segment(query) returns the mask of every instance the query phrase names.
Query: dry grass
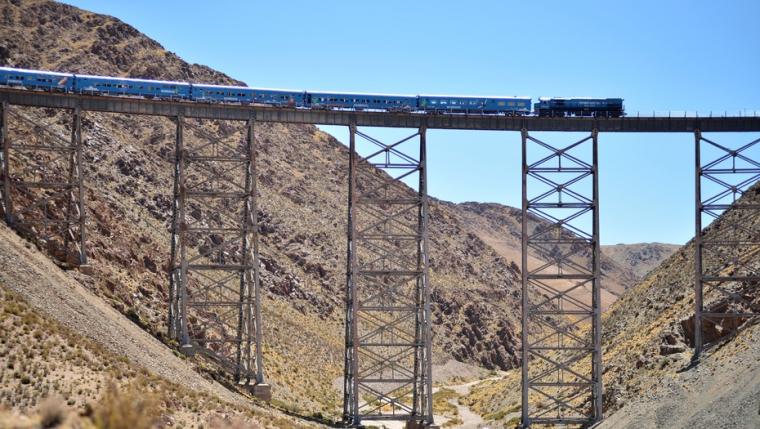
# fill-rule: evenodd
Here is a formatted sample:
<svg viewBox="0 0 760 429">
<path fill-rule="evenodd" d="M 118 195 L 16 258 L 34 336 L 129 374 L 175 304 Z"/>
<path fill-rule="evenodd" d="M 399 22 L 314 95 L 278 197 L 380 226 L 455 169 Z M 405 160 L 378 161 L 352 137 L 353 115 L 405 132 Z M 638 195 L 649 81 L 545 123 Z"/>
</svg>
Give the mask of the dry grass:
<svg viewBox="0 0 760 429">
<path fill-rule="evenodd" d="M 245 427 L 290 427 L 295 428 L 312 426 L 295 419 L 264 410 L 255 411 L 226 403 L 208 394 L 191 391 L 136 367 L 126 359 L 101 350 L 98 344 L 39 314 L 21 298 L 0 283 L 0 427 L 58 427 L 64 421 L 64 427 L 80 427 L 84 424 L 104 429 L 140 429 L 170 425 L 177 425 L 188 428 L 197 427 L 208 421 L 228 421 Z"/>
<path fill-rule="evenodd" d="M 57 396 L 51 396 L 44 400 L 40 405 L 38 413 L 39 413 L 40 423 L 41 428 L 53 428 L 62 424 L 66 419 L 69 413 L 63 400 Z"/>
<path fill-rule="evenodd" d="M 95 410 L 93 417 L 93 422 L 98 429 L 150 429 L 157 424 L 160 413 L 160 407 L 157 397 L 152 393 L 140 392 L 132 386 L 121 392 L 114 383 L 109 383 Z"/>
</svg>

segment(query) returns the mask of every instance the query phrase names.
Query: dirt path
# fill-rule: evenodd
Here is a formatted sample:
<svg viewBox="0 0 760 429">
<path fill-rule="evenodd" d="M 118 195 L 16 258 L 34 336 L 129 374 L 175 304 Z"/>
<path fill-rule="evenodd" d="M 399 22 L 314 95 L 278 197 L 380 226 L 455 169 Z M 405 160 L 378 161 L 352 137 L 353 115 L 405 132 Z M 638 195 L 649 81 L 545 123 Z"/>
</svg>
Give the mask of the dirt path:
<svg viewBox="0 0 760 429">
<path fill-rule="evenodd" d="M 134 363 L 166 379 L 196 391 L 204 391 L 228 402 L 244 406 L 250 406 L 249 400 L 228 390 L 219 384 L 204 379 L 183 361 L 172 353 L 170 349 L 133 323 L 60 269 L 46 257 L 26 243 L 4 225 L 0 225 L 0 280 L 7 287 L 23 296 L 29 304 L 71 329 L 96 341 L 109 351 L 119 356 L 124 356 Z"/>
<path fill-rule="evenodd" d="M 475 429 L 483 427 L 484 421 L 481 416 L 471 411 L 467 406 L 459 404 L 457 399 L 452 399 L 448 402 L 456 406 L 458 411 L 459 417 L 462 421 L 462 424 L 456 427 L 464 429 Z M 458 385 L 444 386 L 455 391 L 459 397 L 469 395 L 471 387 L 485 380 L 479 380 L 474 381 Z M 500 377 L 493 377 L 486 380 L 494 380 Z"/>
<path fill-rule="evenodd" d="M 483 427 L 484 421 L 481 416 L 473 412 L 466 406 L 458 403 L 458 398 L 451 398 L 448 402 L 457 408 L 458 413 L 457 417 L 463 422 L 450 427 L 461 429 L 478 429 Z M 439 387 L 433 389 L 434 394 L 441 389 L 450 389 L 456 392 L 458 396 L 464 396 L 468 394 L 472 386 L 486 380 L 498 379 L 500 377 L 493 377 L 486 379 L 480 379 L 466 383 L 453 385 L 446 385 Z M 391 429 L 403 429 L 405 424 L 402 422 L 384 422 L 376 426 Z M 434 415 L 434 420 L 437 425 L 443 427 L 451 418 L 439 415 Z"/>
</svg>

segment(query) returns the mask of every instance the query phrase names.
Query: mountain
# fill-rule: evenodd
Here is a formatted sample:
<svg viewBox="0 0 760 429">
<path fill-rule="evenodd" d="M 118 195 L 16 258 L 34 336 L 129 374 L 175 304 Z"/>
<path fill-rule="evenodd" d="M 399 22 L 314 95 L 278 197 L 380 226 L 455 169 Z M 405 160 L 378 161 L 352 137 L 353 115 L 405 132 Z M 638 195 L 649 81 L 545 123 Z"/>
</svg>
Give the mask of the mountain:
<svg viewBox="0 0 760 429">
<path fill-rule="evenodd" d="M 66 427 L 128 427 L 136 429 L 177 425 L 186 427 L 207 421 L 210 428 L 235 427 L 244 428 L 277 427 L 313 427 L 317 426 L 255 404 L 251 399 L 199 374 L 192 364 L 153 337 L 87 289 L 81 280 L 88 280 L 75 271 L 63 271 L 47 257 L 4 225 L 0 225 L 0 382 L 0 428 Z M 115 418 L 122 426 L 113 426 Z"/>
<path fill-rule="evenodd" d="M 345 146 L 314 126 L 259 123 L 256 128 L 259 162 L 259 213 L 261 236 L 265 372 L 273 387 L 275 405 L 302 415 L 316 413 L 336 418 L 342 398 L 340 390 L 332 387 L 343 371 L 346 205 L 348 152 Z M 77 281 L 98 297 L 166 344 L 167 282 L 173 178 L 174 124 L 167 118 L 120 115 L 86 112 L 83 119 L 84 167 L 90 271 L 77 274 Z M 430 249 L 434 323 L 434 358 L 439 365 L 453 359 L 491 369 L 507 369 L 515 366 L 519 307 L 519 266 L 500 254 L 462 223 L 462 209 L 434 199 L 430 205 Z M 45 0 L 16 1 L 0 0 L 0 64 L 8 66 L 95 74 L 227 84 L 242 83 L 203 65 L 189 64 L 120 20 Z M 64 138 L 70 134 L 70 117 L 63 111 L 15 107 L 11 110 L 29 119 L 29 124 L 11 120 L 11 139 L 37 139 L 40 126 Z M 242 135 L 242 123 L 187 120 L 189 124 L 212 137 Z M 47 164 L 45 157 L 21 162 L 11 159 L 17 175 L 23 165 L 31 171 L 52 174 L 56 164 Z M 18 232 L 40 248 L 55 251 L 61 245 L 32 230 Z M 224 375 L 211 365 L 200 361 L 192 363 L 208 376 L 224 381 Z M 25 205 L 32 194 L 18 196 L 17 207 Z"/>
<path fill-rule="evenodd" d="M 760 428 L 757 400 L 760 394 L 760 326 L 757 319 L 726 319 L 718 325 L 705 324 L 705 336 L 708 346 L 698 364 L 692 364 L 694 321 L 694 244 L 691 240 L 645 276 L 641 282 L 624 293 L 602 317 L 604 377 L 604 403 L 606 419 L 599 428 L 715 427 L 726 428 Z M 503 378 L 480 383 L 463 401 L 497 427 L 513 427 L 519 420 L 520 371 L 509 371 Z M 737 234 L 732 224 L 741 223 L 744 233 L 759 234 L 760 219 L 749 210 L 733 210 L 729 209 L 704 230 L 705 238 L 714 242 Z M 757 245 L 742 247 L 735 260 L 724 253 L 706 256 L 706 264 L 715 264 L 729 273 L 742 266 L 751 272 L 760 270 Z M 705 307 L 708 311 L 729 306 L 740 312 L 749 310 L 729 303 L 726 296 L 713 291 L 705 294 Z M 734 292 L 751 302 L 755 309 L 760 308 L 760 288 L 748 283 Z M 760 204 L 760 184 L 755 184 L 736 204 Z M 739 328 L 737 335 L 729 335 L 735 327 Z"/>
<path fill-rule="evenodd" d="M 259 198 L 262 270 L 265 374 L 273 386 L 273 406 L 303 416 L 337 418 L 342 397 L 334 382 L 342 376 L 348 150 L 343 144 L 314 126 L 259 123 L 256 128 L 259 162 Z M 67 281 L 45 279 L 43 275 L 3 278 L 3 303 L 16 301 L 16 293 L 41 320 L 54 320 L 56 311 L 31 292 L 43 288 L 58 296 L 78 286 L 112 310 L 109 319 L 130 320 L 165 346 L 176 347 L 166 336 L 167 275 L 173 182 L 174 124 L 167 118 L 85 112 L 83 122 L 85 194 L 88 223 L 88 247 L 91 271 L 66 271 Z M 471 203 L 455 204 L 433 199 L 430 205 L 429 227 L 435 363 L 439 365 L 455 360 L 490 369 L 509 370 L 517 365 L 520 301 L 519 212 L 504 206 Z M 0 0 L 0 65 L 107 75 L 226 84 L 243 84 L 237 80 L 202 65 L 187 63 L 121 20 L 46 0 Z M 63 111 L 13 107 L 12 111 L 29 119 L 29 124 L 11 120 L 11 139 L 39 139 L 39 126 L 65 138 L 70 134 L 70 117 Z M 602 260 L 607 305 L 635 282 L 636 274 L 607 256 Z M 120 359 L 128 359 L 135 370 L 166 380 L 174 376 L 124 353 L 116 340 L 114 350 L 96 362 L 109 366 Z M 212 137 L 242 138 L 242 123 L 188 120 L 188 124 Z M 227 375 L 198 355 L 182 361 L 205 378 L 235 391 Z M 19 231 L 29 246 L 47 250 L 55 258 L 60 244 L 33 230 Z M 8 253 L 0 272 L 6 273 L 17 263 L 30 273 L 35 265 L 27 252 Z M 25 161 L 25 171 L 51 175 L 57 165 L 42 157 Z M 23 408 L 36 407 L 56 386 L 27 391 Z M 93 398 L 107 392 L 105 384 L 86 387 Z M 18 196 L 17 206 L 29 203 L 32 193 Z M 16 175 L 22 170 L 20 160 L 12 159 Z M 532 263 L 539 263 L 545 255 L 530 255 Z M 73 404 L 86 412 L 80 395 Z M 29 323 L 29 333 L 40 326 Z M 81 348 L 98 349 L 99 344 Z"/>
<path fill-rule="evenodd" d="M 618 265 L 629 268 L 636 276 L 638 281 L 643 279 L 649 272 L 657 267 L 681 247 L 679 245 L 659 243 L 637 243 L 630 244 L 603 245 L 601 249 L 603 254 L 615 261 Z"/>
<path fill-rule="evenodd" d="M 459 214 L 462 223 L 474 234 L 486 243 L 505 259 L 521 263 L 521 210 L 495 203 L 466 202 L 458 205 L 452 205 L 453 210 Z M 619 260 L 611 255 L 603 248 L 601 262 L 602 278 L 601 282 L 602 292 L 602 305 L 605 310 L 626 290 L 634 285 L 639 279 L 627 261 Z M 591 294 L 590 289 L 584 288 L 571 295 L 585 302 L 590 300 Z M 539 255 L 529 252 L 529 265 L 540 264 L 545 255 Z"/>
</svg>

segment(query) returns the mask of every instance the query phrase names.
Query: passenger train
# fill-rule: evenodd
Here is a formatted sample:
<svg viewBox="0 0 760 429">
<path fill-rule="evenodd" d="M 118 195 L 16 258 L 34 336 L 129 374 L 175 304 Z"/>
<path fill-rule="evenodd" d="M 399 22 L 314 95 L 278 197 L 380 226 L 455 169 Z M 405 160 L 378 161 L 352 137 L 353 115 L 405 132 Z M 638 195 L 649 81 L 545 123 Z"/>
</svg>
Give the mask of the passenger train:
<svg viewBox="0 0 760 429">
<path fill-rule="evenodd" d="M 532 106 L 530 97 L 492 97 L 476 96 L 368 94 L 333 92 L 314 92 L 189 83 L 182 82 L 72 74 L 0 67 L 0 85 L 56 92 L 109 96 L 120 96 L 211 103 L 256 104 L 283 107 L 318 109 L 367 110 L 398 112 L 414 112 L 432 114 L 487 114 L 513 116 L 535 115 L 545 117 L 620 117 L 625 115 L 622 98 L 542 98 Z"/>
</svg>

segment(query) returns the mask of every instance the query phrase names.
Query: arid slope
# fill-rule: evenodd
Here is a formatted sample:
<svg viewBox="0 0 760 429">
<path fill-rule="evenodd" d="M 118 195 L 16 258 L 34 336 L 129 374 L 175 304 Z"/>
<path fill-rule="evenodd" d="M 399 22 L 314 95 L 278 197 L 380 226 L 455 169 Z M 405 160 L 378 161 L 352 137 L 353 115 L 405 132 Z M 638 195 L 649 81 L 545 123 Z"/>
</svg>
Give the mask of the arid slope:
<svg viewBox="0 0 760 429">
<path fill-rule="evenodd" d="M 345 284 L 345 219 L 347 148 L 313 126 L 288 126 L 259 123 L 255 129 L 259 155 L 260 224 L 264 296 L 264 351 L 266 375 L 273 385 L 275 402 L 300 413 L 335 413 L 342 398 L 332 383 L 343 371 L 343 292 Z M 79 275 L 78 280 L 100 298 L 165 342 L 167 274 L 173 176 L 174 126 L 168 119 L 86 112 L 83 122 L 85 190 L 91 275 Z M 508 369 L 516 364 L 517 266 L 497 253 L 462 224 L 456 211 L 444 203 L 431 203 L 430 226 L 436 362 L 444 362 L 452 358 L 490 368 Z M 0 0 L 0 63 L 8 66 L 112 75 L 227 84 L 238 82 L 205 66 L 186 63 L 133 28 L 115 18 L 94 14 L 66 5 L 43 0 L 19 1 Z M 15 111 L 66 139 L 70 132 L 70 118 L 62 112 L 14 107 Z M 242 131 L 242 124 L 191 121 L 214 137 Z M 32 138 L 37 132 L 12 120 L 10 138 L 18 140 Z M 55 247 L 28 230 L 24 235 L 43 248 Z M 14 175 L 27 164 L 13 158 Z M 52 167 L 40 161 L 34 168 L 44 172 Z M 17 208 L 29 202 L 20 197 Z"/>
<path fill-rule="evenodd" d="M 608 245 L 602 246 L 602 252 L 608 257 L 613 260 L 619 265 L 631 269 L 637 278 L 637 281 L 642 279 L 651 271 L 659 266 L 663 261 L 669 257 L 682 246 L 677 245 L 660 243 L 637 243 L 635 244 L 624 244 Z"/>
<path fill-rule="evenodd" d="M 757 380 L 760 357 L 757 339 L 760 334 L 756 322 L 733 319 L 724 320 L 725 326 L 704 324 L 708 347 L 699 364 L 691 365 L 693 351 L 694 275 L 694 241 L 683 246 L 626 293 L 603 316 L 604 405 L 609 421 L 601 427 L 629 428 L 650 427 L 706 427 L 757 428 L 757 396 L 760 384 Z M 474 409 L 492 418 L 494 426 L 505 425 L 512 428 L 519 408 L 519 371 L 510 371 L 502 380 L 486 382 L 474 388 L 466 401 Z M 746 230 L 758 234 L 760 222 L 749 210 L 729 210 L 705 229 L 706 238 L 715 240 L 735 233 L 730 224 L 740 222 Z M 760 263 L 755 245 L 743 248 L 738 257 L 746 269 L 758 271 Z M 747 285 L 735 292 L 750 301 L 756 309 L 760 305 L 760 291 L 754 285 Z M 726 296 L 713 292 L 705 294 L 705 306 L 709 312 L 726 304 Z M 706 265 L 715 264 L 727 273 L 737 269 L 737 265 L 724 255 L 722 259 L 706 256 Z M 760 186 L 755 185 L 739 200 L 739 204 L 756 204 L 760 197 Z M 731 331 L 729 324 L 737 320 L 745 325 L 737 336 L 728 335 Z M 729 305 L 740 313 L 749 309 Z"/>
</svg>

